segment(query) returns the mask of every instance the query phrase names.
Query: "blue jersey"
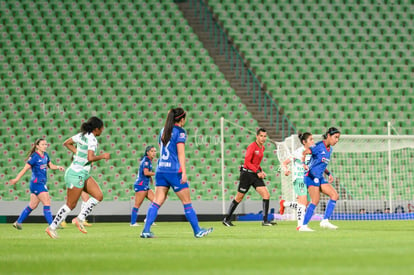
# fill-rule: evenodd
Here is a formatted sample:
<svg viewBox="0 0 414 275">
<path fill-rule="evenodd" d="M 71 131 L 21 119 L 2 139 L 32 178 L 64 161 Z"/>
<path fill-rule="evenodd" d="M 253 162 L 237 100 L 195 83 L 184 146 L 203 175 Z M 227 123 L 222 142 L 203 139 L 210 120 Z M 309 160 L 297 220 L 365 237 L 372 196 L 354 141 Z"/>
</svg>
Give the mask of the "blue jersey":
<svg viewBox="0 0 414 275">
<path fill-rule="evenodd" d="M 310 147 L 311 153 L 311 157 L 309 165 L 309 170 L 307 174 L 306 175 L 311 177 L 312 178 L 319 178 L 319 179 L 323 178 L 323 175 L 326 168 L 329 163 L 331 154 L 333 150 L 333 148 L 331 147 L 327 148 L 324 142 L 325 141 L 320 141 L 315 144 L 315 145 Z"/>
<path fill-rule="evenodd" d="M 29 158 L 27 162 L 31 167 L 32 173 L 31 181 L 29 182 L 36 184 L 41 184 L 45 185 L 47 181 L 47 170 L 50 159 L 47 153 L 45 152 L 42 158 L 37 152 L 34 152 Z"/>
<path fill-rule="evenodd" d="M 152 167 L 152 163 L 148 156 L 144 156 L 142 160 L 141 161 L 137 177 L 135 185 L 136 184 L 145 185 L 149 185 L 150 179 L 152 177 L 148 176 L 145 176 L 144 173 L 144 169 L 148 169 L 151 172 L 153 168 Z"/>
<path fill-rule="evenodd" d="M 178 159 L 177 146 L 178 143 L 185 143 L 186 139 L 186 133 L 184 129 L 178 126 L 174 126 L 172 130 L 170 141 L 164 146 L 161 139 L 164 129 L 162 129 L 159 137 L 160 151 L 160 158 L 159 158 L 156 172 L 167 173 L 176 173 L 181 172 L 180 164 Z"/>
</svg>

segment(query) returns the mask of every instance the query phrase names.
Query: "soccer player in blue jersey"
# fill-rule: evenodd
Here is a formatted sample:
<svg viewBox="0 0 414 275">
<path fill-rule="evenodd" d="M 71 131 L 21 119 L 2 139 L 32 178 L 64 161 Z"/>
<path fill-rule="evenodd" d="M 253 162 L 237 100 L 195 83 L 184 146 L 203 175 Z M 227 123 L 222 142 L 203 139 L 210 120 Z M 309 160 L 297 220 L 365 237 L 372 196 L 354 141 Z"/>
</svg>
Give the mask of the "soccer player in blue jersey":
<svg viewBox="0 0 414 275">
<path fill-rule="evenodd" d="M 164 127 L 161 131 L 159 139 L 160 149 L 160 156 L 157 167 L 155 177 L 156 184 L 154 201 L 151 204 L 147 212 L 147 216 L 144 228 L 141 234 L 141 238 L 153 238 L 154 236 L 150 229 L 158 214 L 158 210 L 165 201 L 169 189 L 172 188 L 182 203 L 184 207 L 185 216 L 191 225 L 196 238 L 200 238 L 205 236 L 212 232 L 213 228 L 204 229 L 199 227 L 198 219 L 196 213 L 193 208 L 190 196 L 189 186 L 187 179 L 185 160 L 185 143 L 187 138 L 186 131 L 182 128 L 186 121 L 186 113 L 181 107 L 169 110 Z"/>
<path fill-rule="evenodd" d="M 311 154 L 309 166 L 304 168 L 309 168 L 305 175 L 304 180 L 311 198 L 311 202 L 307 208 L 304 219 L 303 224 L 299 229 L 299 231 L 314 231 L 307 226 L 312 217 L 315 209 L 319 202 L 320 198 L 320 192 L 321 192 L 329 196 L 330 198 L 325 211 L 324 217 L 320 224 L 321 228 L 333 229 L 337 229 L 338 227 L 330 223 L 329 219 L 333 212 L 336 205 L 336 201 L 340 198 L 337 192 L 331 184 L 333 181 L 333 177 L 327 168 L 330 160 L 333 149 L 332 147 L 336 145 L 340 137 L 340 132 L 336 127 L 331 127 L 323 136 L 323 140 L 318 142 L 313 146 L 303 152 L 303 161 L 307 154 Z M 328 183 L 324 177 L 325 173 L 328 177 Z"/>
<path fill-rule="evenodd" d="M 156 148 L 153 146 L 147 146 L 144 154 L 141 159 L 140 166 L 138 172 L 137 178 L 134 184 L 135 196 L 135 203 L 132 209 L 130 226 L 138 226 L 137 222 L 136 224 L 139 208 L 146 196 L 151 202 L 154 200 L 154 194 L 152 190 L 151 190 L 149 186 L 153 181 L 152 176 L 154 176 L 156 172 L 153 172 L 152 164 L 152 160 L 156 157 Z"/>
<path fill-rule="evenodd" d="M 65 169 L 61 166 L 54 165 L 46 152 L 48 145 L 45 139 L 40 138 L 35 141 L 30 151 L 24 167 L 15 178 L 8 181 L 12 185 L 16 184 L 26 172 L 30 169 L 32 170 L 32 176 L 30 182 L 30 192 L 31 192 L 29 205 L 23 210 L 16 222 L 12 223 L 14 228 L 21 230 L 23 221 L 28 217 L 33 210 L 37 208 L 40 201 L 43 205 L 43 213 L 48 224 L 51 224 L 53 219 L 50 207 L 50 198 L 47 186 L 47 169 L 64 171 Z"/>
<path fill-rule="evenodd" d="M 61 223 L 76 206 L 83 190 L 91 196 L 80 213 L 75 219 L 75 224 L 82 233 L 87 233 L 83 223 L 87 217 L 98 203 L 103 200 L 103 194 L 98 184 L 90 174 L 92 163 L 104 159 L 110 159 L 110 153 L 105 153 L 98 155 L 98 143 L 96 138 L 102 134 L 104 127 L 102 120 L 96 117 L 92 117 L 81 125 L 81 132 L 71 137 L 62 144 L 75 154 L 72 162 L 65 174 L 65 179 L 67 190 L 67 198 L 66 202 L 58 211 L 52 223 L 46 228 L 46 232 L 50 237 L 54 239 L 58 237 L 56 230 Z"/>
</svg>

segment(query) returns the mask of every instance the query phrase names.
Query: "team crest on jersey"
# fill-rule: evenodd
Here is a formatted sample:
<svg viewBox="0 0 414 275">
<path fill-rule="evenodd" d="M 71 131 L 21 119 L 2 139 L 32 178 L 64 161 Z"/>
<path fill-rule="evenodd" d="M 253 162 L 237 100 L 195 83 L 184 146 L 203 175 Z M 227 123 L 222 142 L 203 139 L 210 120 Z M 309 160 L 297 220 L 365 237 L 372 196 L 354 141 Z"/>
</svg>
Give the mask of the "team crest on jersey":
<svg viewBox="0 0 414 275">
<path fill-rule="evenodd" d="M 149 163 L 147 162 L 143 163 L 147 166 Z"/>
</svg>

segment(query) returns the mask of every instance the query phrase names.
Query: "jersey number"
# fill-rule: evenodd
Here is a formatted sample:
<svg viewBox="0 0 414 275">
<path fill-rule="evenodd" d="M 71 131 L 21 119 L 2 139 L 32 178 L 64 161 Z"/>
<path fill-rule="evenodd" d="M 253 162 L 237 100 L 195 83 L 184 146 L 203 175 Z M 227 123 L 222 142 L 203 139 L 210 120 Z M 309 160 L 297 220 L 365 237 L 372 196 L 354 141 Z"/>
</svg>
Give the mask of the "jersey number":
<svg viewBox="0 0 414 275">
<path fill-rule="evenodd" d="M 170 153 L 168 149 L 168 148 L 170 144 L 170 140 L 164 148 L 164 146 L 162 142 L 161 145 L 161 150 L 162 154 L 161 157 L 162 160 L 167 160 L 169 159 Z"/>
</svg>

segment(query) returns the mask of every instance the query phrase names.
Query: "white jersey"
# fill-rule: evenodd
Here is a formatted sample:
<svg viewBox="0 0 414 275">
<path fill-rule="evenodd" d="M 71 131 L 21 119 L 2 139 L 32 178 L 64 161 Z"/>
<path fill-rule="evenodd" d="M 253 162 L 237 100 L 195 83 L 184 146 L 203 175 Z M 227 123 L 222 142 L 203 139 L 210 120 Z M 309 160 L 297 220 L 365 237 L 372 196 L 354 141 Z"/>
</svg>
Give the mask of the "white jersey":
<svg viewBox="0 0 414 275">
<path fill-rule="evenodd" d="M 88 150 L 93 151 L 96 155 L 98 144 L 96 138 L 92 133 L 82 135 L 82 132 L 72 137 L 72 139 L 76 144 L 77 152 L 74 156 L 74 158 L 70 167 L 73 171 L 78 172 L 85 171 L 89 172 L 91 168 L 91 162 L 89 162 L 87 158 L 88 154 Z"/>
<path fill-rule="evenodd" d="M 303 179 L 305 172 L 302 162 L 303 153 L 305 149 L 304 146 L 301 146 L 293 152 L 292 157 L 292 175 L 293 179 L 291 180 L 295 181 L 297 179 Z M 305 161 L 306 165 L 309 161 L 311 157 L 311 155 L 306 155 Z"/>
</svg>

